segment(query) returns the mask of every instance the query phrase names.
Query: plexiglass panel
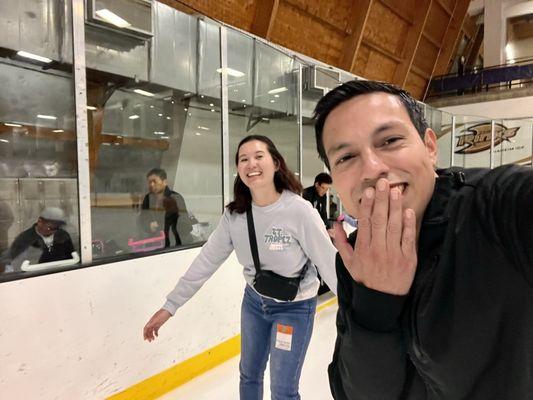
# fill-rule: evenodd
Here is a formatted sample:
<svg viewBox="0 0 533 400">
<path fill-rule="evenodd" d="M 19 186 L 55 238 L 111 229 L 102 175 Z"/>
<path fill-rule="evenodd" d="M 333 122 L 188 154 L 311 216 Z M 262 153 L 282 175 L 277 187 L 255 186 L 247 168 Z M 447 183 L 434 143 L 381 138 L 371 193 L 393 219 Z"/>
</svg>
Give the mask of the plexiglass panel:
<svg viewBox="0 0 533 400">
<path fill-rule="evenodd" d="M 229 110 L 230 154 L 232 169 L 232 181 L 236 173 L 236 169 L 233 160 L 237 146 L 241 139 L 250 134 L 258 134 L 268 136 L 275 144 L 285 159 L 290 169 L 299 175 L 298 161 L 299 135 L 297 112 L 298 108 L 298 79 L 299 63 L 292 58 L 273 48 L 251 38 L 230 33 L 228 37 L 228 82 Z M 254 54 L 253 58 L 248 58 L 250 54 Z"/>
<path fill-rule="evenodd" d="M 454 151 L 454 165 L 467 168 L 472 167 L 490 167 L 491 126 L 491 120 L 474 116 L 456 116 Z"/>
<path fill-rule="evenodd" d="M 87 72 L 87 101 L 91 108 L 89 118 L 91 187 L 92 197 L 91 201 L 93 258 L 103 258 L 126 254 L 143 253 L 171 247 L 179 247 L 203 242 L 214 228 L 222 210 L 221 130 L 219 25 L 187 16 L 167 6 L 156 5 L 154 21 L 155 31 L 154 52 L 165 58 L 165 62 L 148 57 L 154 63 L 149 80 L 131 79 L 108 72 L 114 68 L 90 68 Z M 136 61 L 140 66 L 128 65 L 128 70 L 142 68 L 145 60 L 144 55 Z M 116 58 L 116 69 L 130 57 Z M 165 26 L 180 35 L 170 35 Z M 176 48 L 184 50 L 179 56 Z"/>
<path fill-rule="evenodd" d="M 50 0 L 37 2 L 24 1 L 18 8 L 3 2 L 0 6 L 0 21 L 5 29 L 0 40 L 0 80 L 2 87 L 0 94 L 0 273 L 24 276 L 28 272 L 39 270 L 52 270 L 59 267 L 78 263 L 77 254 L 79 247 L 76 137 L 72 64 L 71 10 L 68 2 Z"/>
</svg>

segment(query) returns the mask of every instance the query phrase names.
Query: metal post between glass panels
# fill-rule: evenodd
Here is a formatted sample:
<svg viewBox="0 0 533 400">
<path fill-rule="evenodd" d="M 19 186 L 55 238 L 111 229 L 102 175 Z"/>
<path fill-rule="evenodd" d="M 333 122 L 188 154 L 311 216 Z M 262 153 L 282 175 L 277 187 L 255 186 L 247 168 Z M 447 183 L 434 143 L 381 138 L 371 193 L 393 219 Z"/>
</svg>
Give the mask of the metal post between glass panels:
<svg viewBox="0 0 533 400">
<path fill-rule="evenodd" d="M 495 133 L 495 121 L 493 120 L 491 120 L 491 138 L 490 157 L 490 167 L 491 169 L 494 168 L 494 153 Z"/>
<path fill-rule="evenodd" d="M 223 196 L 223 200 L 222 209 L 230 200 L 230 175 L 231 167 L 230 163 L 229 122 L 228 86 L 227 69 L 227 28 L 224 26 L 220 26 L 220 40 L 221 74 L 221 100 L 222 122 L 222 144 Z"/>
<path fill-rule="evenodd" d="M 298 88 L 298 99 L 297 97 L 298 105 L 298 114 L 297 118 L 298 128 L 298 141 L 299 145 L 298 152 L 298 170 L 299 174 L 300 182 L 302 182 L 303 176 L 303 128 L 302 109 L 303 93 L 302 70 L 302 64 L 293 57 L 294 62 L 298 62 L 298 78 L 297 82 Z"/>
<path fill-rule="evenodd" d="M 91 217 L 90 188 L 89 149 L 87 120 L 86 87 L 85 37 L 84 4 L 84 0 L 72 0 L 73 56 L 76 118 L 77 156 L 78 178 L 79 221 L 81 263 L 87 264 L 92 262 L 92 240 Z"/>
<path fill-rule="evenodd" d="M 455 129 L 456 120 L 456 116 L 452 114 L 451 123 L 451 127 L 450 156 L 450 166 L 451 168 L 454 164 L 454 147 L 456 130 Z"/>
</svg>

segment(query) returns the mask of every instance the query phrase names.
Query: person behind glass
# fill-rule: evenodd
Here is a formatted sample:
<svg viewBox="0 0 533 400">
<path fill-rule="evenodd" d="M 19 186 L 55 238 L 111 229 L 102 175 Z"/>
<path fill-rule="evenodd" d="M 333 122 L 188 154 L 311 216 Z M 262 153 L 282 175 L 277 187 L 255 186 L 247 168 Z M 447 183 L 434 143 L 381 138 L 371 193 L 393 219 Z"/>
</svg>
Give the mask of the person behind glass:
<svg viewBox="0 0 533 400">
<path fill-rule="evenodd" d="M 146 174 L 149 192 L 144 197 L 141 206 L 141 210 L 139 216 L 139 226 L 145 235 L 154 235 L 159 231 L 163 230 L 165 237 L 165 247 L 170 247 L 170 229 L 174 235 L 176 246 L 180 246 L 183 242 L 184 237 L 179 236 L 188 234 L 192 229 L 189 218 L 184 199 L 180 194 L 170 189 L 167 184 L 167 175 L 166 171 L 160 168 L 154 168 Z M 178 223 L 180 228 L 180 233 L 178 230 Z"/>
<path fill-rule="evenodd" d="M 302 194 L 303 198 L 309 201 L 318 212 L 323 221 L 326 226 L 327 224 L 327 193 L 331 186 L 332 182 L 331 176 L 324 172 L 323 172 L 316 175 L 313 186 L 305 188 Z"/>
<path fill-rule="evenodd" d="M 72 254 L 75 250 L 69 233 L 61 228 L 65 223 L 65 215 L 62 209 L 55 207 L 46 207 L 40 214 L 36 222 L 33 226 L 22 232 L 15 238 L 8 252 L 9 259 L 15 270 L 17 269 L 24 260 L 28 260 L 33 263 L 43 263 L 68 259 L 72 259 Z"/>
<path fill-rule="evenodd" d="M 264 136 L 252 135 L 240 141 L 235 158 L 238 174 L 234 183 L 234 200 L 228 204 L 218 225 L 187 271 L 167 298 L 163 308 L 155 313 L 144 328 L 144 339 L 150 341 L 156 337 L 161 326 L 197 292 L 234 250 L 243 267 L 246 284 L 242 303 L 241 318 L 240 399 L 245 400 L 263 399 L 263 374 L 269 357 L 270 361 L 271 394 L 273 399 L 299 399 L 299 380 L 305 355 L 312 332 L 319 284 L 315 265 L 332 290 L 336 292 L 336 279 L 334 265 L 336 251 L 319 216 L 309 203 L 300 197 L 301 185 L 287 166 L 283 158 L 270 139 Z M 248 234 L 247 211 L 251 209 L 261 271 L 272 271 L 280 276 L 300 279 L 296 296 L 293 301 L 281 301 L 258 291 L 254 286 L 259 287 Z"/>
<path fill-rule="evenodd" d="M 371 81 L 350 81 L 332 90 L 319 101 L 315 109 L 317 146 L 320 156 L 331 171 L 334 186 L 347 213 L 358 219 L 358 229 L 348 239 L 343 229 L 336 223 L 334 239 L 340 255 L 337 259 L 338 297 L 337 338 L 333 360 L 329 368 L 330 386 L 336 400 L 374 399 L 511 400 L 531 399 L 533 392 L 533 168 L 507 164 L 494 169 L 435 168 L 437 157 L 437 135 L 426 123 L 420 106 L 407 92 L 392 85 Z"/>
</svg>

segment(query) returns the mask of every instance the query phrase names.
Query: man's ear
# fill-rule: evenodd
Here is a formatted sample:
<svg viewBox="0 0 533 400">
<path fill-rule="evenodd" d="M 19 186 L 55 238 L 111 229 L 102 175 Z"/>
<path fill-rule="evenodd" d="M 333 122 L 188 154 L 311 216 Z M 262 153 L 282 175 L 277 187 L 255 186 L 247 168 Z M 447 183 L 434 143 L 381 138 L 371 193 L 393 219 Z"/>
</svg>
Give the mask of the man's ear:
<svg viewBox="0 0 533 400">
<path fill-rule="evenodd" d="M 431 128 L 427 128 L 425 132 L 423 141 L 429 156 L 432 161 L 433 165 L 436 166 L 437 162 L 437 152 L 438 154 L 437 138 L 435 133 Z"/>
</svg>

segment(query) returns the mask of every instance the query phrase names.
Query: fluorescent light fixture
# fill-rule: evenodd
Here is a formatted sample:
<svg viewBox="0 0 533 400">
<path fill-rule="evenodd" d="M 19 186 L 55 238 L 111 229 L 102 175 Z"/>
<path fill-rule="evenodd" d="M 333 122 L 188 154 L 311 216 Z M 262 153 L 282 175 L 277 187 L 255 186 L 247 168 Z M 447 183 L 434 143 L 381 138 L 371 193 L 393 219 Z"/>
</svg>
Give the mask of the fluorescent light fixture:
<svg viewBox="0 0 533 400">
<path fill-rule="evenodd" d="M 508 64 L 515 64 L 516 61 L 514 59 L 510 59 L 509 61 L 508 59 Z"/>
<path fill-rule="evenodd" d="M 270 103 L 274 103 L 276 101 L 272 99 L 271 98 Z"/>
<path fill-rule="evenodd" d="M 215 109 L 211 109 L 211 112 L 215 112 Z"/>
<path fill-rule="evenodd" d="M 0 142 L 9 143 L 9 141 L 5 139 L 0 139 Z"/>
<path fill-rule="evenodd" d="M 230 68 L 225 68 L 227 75 L 235 77 L 243 77 L 245 74 L 243 72 Z M 221 73 L 225 70 L 222 68 L 220 68 L 216 70 L 217 72 Z"/>
<path fill-rule="evenodd" d="M 153 109 L 155 107 L 152 105 L 150 105 L 150 108 Z"/>
<path fill-rule="evenodd" d="M 5 126 L 14 127 L 22 127 L 22 125 L 18 124 L 8 123 L 4 123 Z"/>
<path fill-rule="evenodd" d="M 89 110 L 93 111 L 97 110 L 97 108 L 93 106 L 87 106 L 86 108 Z"/>
<path fill-rule="evenodd" d="M 210 128 L 203 126 L 198 126 L 198 129 L 209 131 L 210 129 Z"/>
<path fill-rule="evenodd" d="M 167 116 L 166 118 L 167 120 L 171 120 L 171 117 Z"/>
<path fill-rule="evenodd" d="M 46 63 L 51 63 L 52 61 L 52 59 L 45 57 L 40 56 L 35 54 L 24 51 L 18 51 L 17 54 L 18 56 L 26 58 L 35 60 Z"/>
<path fill-rule="evenodd" d="M 140 116 L 136 114 L 132 115 L 131 114 L 128 118 L 132 120 L 134 120 L 140 118 Z"/>
<path fill-rule="evenodd" d="M 284 87 L 278 87 L 280 88 L 273 89 L 268 91 L 268 94 L 274 94 L 284 92 L 288 90 L 288 88 Z"/>
<path fill-rule="evenodd" d="M 139 89 L 134 89 L 133 91 L 138 94 L 140 94 L 149 97 L 153 97 L 154 95 L 153 93 Z"/>
<path fill-rule="evenodd" d="M 280 97 L 279 94 L 275 94 L 274 96 L 275 98 L 279 98 Z"/>
<path fill-rule="evenodd" d="M 199 132 L 195 132 L 196 137 L 197 136 L 201 136 L 203 134 Z"/>
<path fill-rule="evenodd" d="M 61 129 L 55 129 L 57 130 L 53 130 L 52 132 L 56 133 L 60 133 L 65 131 Z"/>
<path fill-rule="evenodd" d="M 244 99 L 240 100 L 244 103 L 246 102 L 246 99 Z"/>
<path fill-rule="evenodd" d="M 116 14 L 107 9 L 100 9 L 95 12 L 98 16 L 107 22 L 121 28 L 127 27 L 132 25 L 127 21 Z"/>
<path fill-rule="evenodd" d="M 209 104 L 211 108 L 212 107 L 215 105 L 212 103 Z"/>
<path fill-rule="evenodd" d="M 160 131 L 154 131 L 153 133 L 156 135 L 164 135 L 167 133 Z"/>
<path fill-rule="evenodd" d="M 164 115 L 162 113 L 158 113 L 158 116 L 161 117 Z"/>
<path fill-rule="evenodd" d="M 167 136 L 163 136 L 160 138 L 165 139 L 169 139 L 169 137 Z"/>
<path fill-rule="evenodd" d="M 37 118 L 52 120 L 56 120 L 57 118 L 56 116 L 48 115 L 43 115 L 39 114 L 38 116 L 37 114 Z"/>
</svg>

